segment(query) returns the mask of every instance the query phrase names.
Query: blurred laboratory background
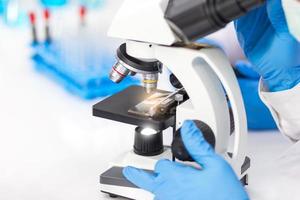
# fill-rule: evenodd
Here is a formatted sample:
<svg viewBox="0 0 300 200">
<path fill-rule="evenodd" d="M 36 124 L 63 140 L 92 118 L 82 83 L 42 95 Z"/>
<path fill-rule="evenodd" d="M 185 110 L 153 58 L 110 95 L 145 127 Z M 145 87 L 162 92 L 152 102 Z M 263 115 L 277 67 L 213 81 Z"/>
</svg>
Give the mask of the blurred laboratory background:
<svg viewBox="0 0 300 200">
<path fill-rule="evenodd" d="M 77 200 L 109 199 L 101 193 L 99 186 L 99 176 L 107 167 L 112 159 L 123 152 L 132 148 L 135 127 L 128 125 L 93 117 L 91 107 L 101 99 L 118 92 L 131 85 L 140 85 L 139 77 L 129 77 L 120 84 L 115 84 L 109 80 L 109 71 L 115 60 L 115 50 L 122 41 L 107 37 L 106 32 L 116 12 L 123 0 L 0 0 L 0 184 L 0 200 L 64 200 L 68 199 Z M 253 161 L 252 178 L 260 177 L 267 160 L 285 148 L 289 144 L 277 131 L 270 114 L 258 98 L 257 89 L 259 77 L 249 78 L 240 71 L 240 76 L 239 80 L 245 100 L 250 131 L 249 146 L 249 151 Z M 236 40 L 232 24 L 225 29 L 208 37 L 204 42 L 212 43 L 221 47 L 229 56 L 234 67 L 241 69 L 248 64 Z M 168 79 L 169 72 L 165 69 L 159 84 L 164 88 L 171 89 Z M 259 115 L 265 122 L 258 120 Z"/>
</svg>

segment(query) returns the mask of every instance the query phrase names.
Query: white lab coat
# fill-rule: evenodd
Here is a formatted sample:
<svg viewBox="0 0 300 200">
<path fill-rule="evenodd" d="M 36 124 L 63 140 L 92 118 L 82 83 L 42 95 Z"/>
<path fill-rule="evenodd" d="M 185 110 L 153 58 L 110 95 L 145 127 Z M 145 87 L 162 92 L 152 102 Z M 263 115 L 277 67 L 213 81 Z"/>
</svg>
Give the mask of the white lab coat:
<svg viewBox="0 0 300 200">
<path fill-rule="evenodd" d="M 300 40 L 300 27 L 299 23 L 300 15 L 300 1 L 298 0 L 282 0 L 282 4 L 285 14 L 286 18 L 290 33 L 292 33 L 299 42 Z"/>
<path fill-rule="evenodd" d="M 276 159 L 273 163 L 269 164 L 262 177 L 252 185 L 250 185 L 248 189 L 251 200 L 299 200 L 300 198 L 299 194 L 300 190 L 300 84 L 292 89 L 284 91 L 272 93 L 268 92 L 267 91 L 262 82 L 259 89 L 261 98 L 270 110 L 281 132 L 289 139 L 295 143 L 290 148 Z"/>
<path fill-rule="evenodd" d="M 260 177 L 260 181 L 256 181 L 254 185 L 250 185 L 248 189 L 251 200 L 300 200 L 300 129 L 300 84 L 289 90 L 272 93 L 268 92 L 261 81 L 259 89 L 261 98 L 270 110 L 282 134 L 283 134 L 295 143 L 285 152 L 276 159 L 273 163 L 269 164 L 265 171 L 263 177 Z M 300 0 L 282 0 L 283 6 L 290 32 L 300 41 L 300 26 L 299 22 L 300 16 Z"/>
</svg>

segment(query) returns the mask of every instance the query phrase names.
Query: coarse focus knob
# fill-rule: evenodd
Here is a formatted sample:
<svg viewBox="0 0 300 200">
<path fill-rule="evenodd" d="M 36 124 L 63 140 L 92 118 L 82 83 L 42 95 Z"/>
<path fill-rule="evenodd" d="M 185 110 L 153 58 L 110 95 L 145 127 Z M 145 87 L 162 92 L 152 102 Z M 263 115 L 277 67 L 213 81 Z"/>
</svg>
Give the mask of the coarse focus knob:
<svg viewBox="0 0 300 200">
<path fill-rule="evenodd" d="M 173 87 L 176 87 L 174 88 L 179 89 L 183 88 L 183 85 L 181 83 L 173 73 L 169 76 L 169 80 Z"/>
<path fill-rule="evenodd" d="M 180 131 L 181 131 L 181 128 L 177 130 L 175 136 L 173 140 L 171 149 L 174 157 L 179 160 L 184 161 L 188 161 L 193 162 L 194 160 L 189 154 L 183 142 Z M 216 144 L 215 136 L 211 128 L 205 123 L 201 121 L 195 120 L 194 121 L 194 122 L 198 128 L 202 133 L 207 142 L 214 148 L 215 148 L 215 142 Z"/>
</svg>

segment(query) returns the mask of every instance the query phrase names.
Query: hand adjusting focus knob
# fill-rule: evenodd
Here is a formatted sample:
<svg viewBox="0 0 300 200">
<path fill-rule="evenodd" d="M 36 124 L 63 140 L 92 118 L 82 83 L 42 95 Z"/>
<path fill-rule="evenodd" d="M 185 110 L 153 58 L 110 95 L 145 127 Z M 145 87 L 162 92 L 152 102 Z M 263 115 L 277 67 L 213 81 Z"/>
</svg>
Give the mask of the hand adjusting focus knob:
<svg viewBox="0 0 300 200">
<path fill-rule="evenodd" d="M 171 149 L 174 157 L 179 160 L 182 161 L 188 161 L 193 162 L 194 160 L 189 154 L 183 142 L 180 131 L 181 131 L 181 128 L 177 130 L 174 138 L 172 144 Z M 205 123 L 201 121 L 195 120 L 194 121 L 194 122 L 198 128 L 202 133 L 207 142 L 214 148 L 215 148 L 215 145 L 216 141 L 215 136 L 211 128 Z"/>
</svg>

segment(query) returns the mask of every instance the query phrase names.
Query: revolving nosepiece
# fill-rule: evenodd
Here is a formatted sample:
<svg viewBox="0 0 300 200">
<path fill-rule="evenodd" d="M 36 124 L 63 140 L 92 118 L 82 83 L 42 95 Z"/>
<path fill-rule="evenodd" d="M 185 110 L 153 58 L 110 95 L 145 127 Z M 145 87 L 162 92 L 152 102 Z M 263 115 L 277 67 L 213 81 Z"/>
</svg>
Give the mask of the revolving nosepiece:
<svg viewBox="0 0 300 200">
<path fill-rule="evenodd" d="M 115 65 L 113 67 L 111 71 L 109 76 L 112 81 L 116 83 L 120 83 L 127 76 L 134 76 L 138 74 L 142 75 L 143 79 L 142 83 L 147 93 L 150 93 L 157 89 L 157 85 L 159 76 L 159 73 L 161 73 L 162 65 L 158 60 L 145 60 L 133 57 L 127 54 L 126 48 L 126 44 L 122 44 L 118 49 L 117 52 L 117 56 L 116 54 L 117 61 Z"/>
</svg>

